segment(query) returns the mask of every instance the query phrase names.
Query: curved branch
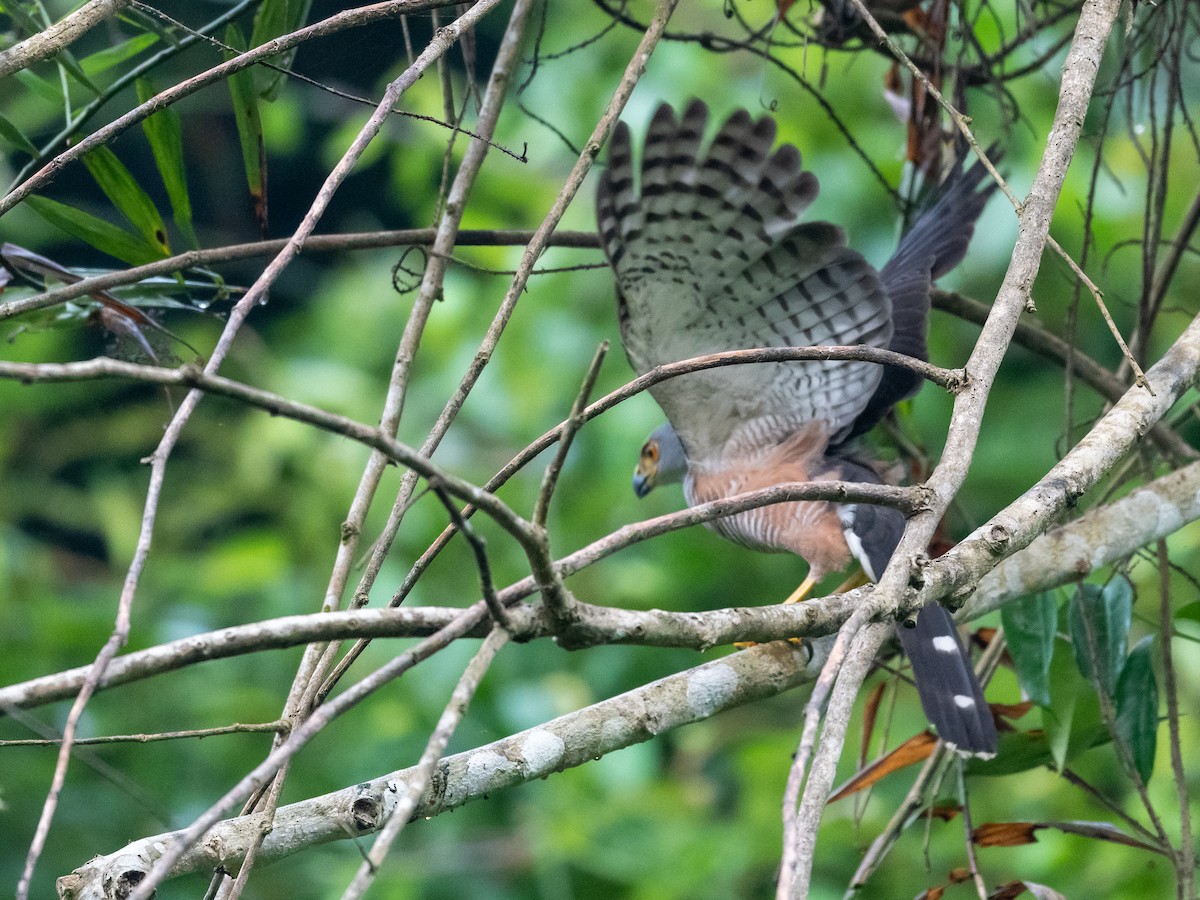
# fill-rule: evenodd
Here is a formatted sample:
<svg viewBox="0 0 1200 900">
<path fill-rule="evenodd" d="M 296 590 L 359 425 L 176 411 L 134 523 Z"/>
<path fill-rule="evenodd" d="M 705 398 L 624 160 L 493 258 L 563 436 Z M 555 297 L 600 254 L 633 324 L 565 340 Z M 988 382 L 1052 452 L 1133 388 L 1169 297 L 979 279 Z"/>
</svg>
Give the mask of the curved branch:
<svg viewBox="0 0 1200 900">
<path fill-rule="evenodd" d="M 1069 362 L 1075 374 L 1105 399 L 1116 403 L 1130 386 L 1082 351 L 1043 327 L 1019 319 L 1013 338 L 1014 342 L 1047 359 L 1065 366 Z M 934 307 L 980 325 L 986 322 L 990 308 L 981 302 L 960 294 L 935 289 L 932 294 Z M 1195 460 L 1200 453 L 1164 423 L 1158 421 L 1151 429 L 1150 436 L 1162 451 L 1178 461 Z"/>
<path fill-rule="evenodd" d="M 1078 500 L 1133 450 L 1150 429 L 1195 382 L 1200 371 L 1200 316 L 1195 319 L 1160 361 L 1146 373 L 1149 390 L 1134 386 L 1037 484 L 952 549 L 927 570 L 923 594 L 930 602 L 952 597 L 959 604 L 974 590 L 974 586 L 1001 560 L 1022 549 L 1048 530 L 1053 522 L 1077 504 Z"/>
<path fill-rule="evenodd" d="M 17 72 L 40 60 L 45 59 L 63 50 L 89 30 L 115 15 L 130 4 L 132 0 L 91 0 L 42 31 L 29 37 L 4 51 L 0 52 L 0 79 Z"/>
<path fill-rule="evenodd" d="M 1047 533 L 984 576 L 974 594 L 957 617 L 966 623 L 997 609 L 1010 600 L 1073 582 L 1121 559 L 1200 518 L 1200 465 L 1200 461 L 1142 486 L 1114 502 L 1091 509 L 1076 520 Z M 623 609 L 579 603 L 579 619 L 559 639 L 571 648 L 612 643 L 705 649 L 742 640 L 765 642 L 788 636 L 814 637 L 833 633 L 865 594 L 858 590 L 797 604 L 729 608 L 692 612 Z M 112 687 L 205 661 L 246 653 L 342 638 L 422 638 L 443 629 L 466 611 L 449 607 L 400 607 L 288 616 L 207 632 L 115 658 L 99 687 Z M 0 688 L 0 707 L 35 707 L 75 695 L 89 667 L 80 667 Z M 524 638 L 547 637 L 554 631 L 530 610 L 514 610 L 515 626 Z M 586 548 L 556 563 L 567 573 L 584 568 L 593 549 Z M 463 636 L 482 639 L 491 625 L 482 618 Z M 505 598 L 514 603 L 518 595 L 515 584 Z"/>
<path fill-rule="evenodd" d="M 28 297 L 0 304 L 0 320 L 62 303 L 97 292 L 136 283 L 145 279 L 223 263 L 277 254 L 287 246 L 289 240 L 284 238 L 189 251 L 146 264 L 93 276 Z M 436 229 L 426 228 L 329 235 L 312 235 L 306 239 L 301 253 L 348 251 L 405 246 L 432 246 L 436 236 Z M 456 246 L 525 246 L 531 239 L 534 232 L 527 230 L 463 230 L 458 233 Z M 549 246 L 598 249 L 598 241 L 595 233 L 564 230 L 553 233 L 547 241 Z"/>
<path fill-rule="evenodd" d="M 807 662 L 807 654 L 784 641 L 752 648 L 663 679 L 493 743 L 440 760 L 433 780 L 414 809 L 416 817 L 430 817 L 502 790 L 592 761 L 600 756 L 729 709 L 775 695 L 801 682 L 809 668 L 822 664 L 820 655 Z M 372 833 L 389 817 L 405 787 L 416 775 L 414 766 L 325 795 L 278 808 L 272 830 L 263 841 L 258 857 L 263 861 L 275 860 L 311 846 Z M 80 897 L 99 884 L 138 884 L 158 858 L 183 835 L 178 831 L 139 840 L 107 856 L 97 857 L 60 880 L 60 897 Z M 259 818 L 248 816 L 218 822 L 171 867 L 170 877 L 222 866 L 235 870 L 260 829 Z"/>
<path fill-rule="evenodd" d="M 601 702 L 529 730 L 443 760 L 414 814 L 433 816 L 498 791 L 557 772 L 717 712 L 780 693 L 806 681 L 823 666 L 832 638 L 811 642 L 814 655 L 810 662 L 784 642 L 762 644 Z M 1193 463 L 1048 534 L 1004 562 L 984 579 L 959 619 L 974 619 L 1021 595 L 1073 581 L 1200 517 L 1200 463 Z M 266 859 L 276 859 L 312 846 L 365 834 L 382 824 L 397 793 L 389 788 L 412 777 L 414 769 L 406 769 L 329 794 L 280 808 L 262 850 Z M 314 640 L 335 637 L 354 616 L 361 626 L 380 625 L 378 636 L 392 636 L 391 623 L 434 628 L 438 617 L 459 614 L 459 610 L 410 609 L 369 611 L 290 617 L 186 639 L 193 642 L 211 637 L 214 648 L 222 643 L 221 637 L 247 629 L 311 620 Z M 648 643 L 656 622 L 666 631 L 689 621 L 698 625 L 755 613 L 797 616 L 818 602 L 784 606 L 688 613 L 604 609 L 603 614 L 621 618 L 629 640 Z M 253 816 L 221 821 L 179 864 L 173 876 L 222 864 L 235 865 L 259 825 Z M 64 884 L 82 885 L 97 877 L 118 877 L 121 865 L 134 872 L 153 861 L 146 856 L 177 832 L 140 840 L 106 856 L 98 857 L 64 878 Z M 819 602 L 840 600 L 836 615 L 844 619 L 852 611 L 858 591 Z M 481 637 L 491 628 L 481 617 L 465 636 Z M 124 661 L 156 651 L 150 649 L 115 660 L 109 675 L 119 672 Z M 552 767 L 545 764 L 547 753 L 555 759 Z M 713 705 L 714 690 L 724 689 Z"/>
</svg>

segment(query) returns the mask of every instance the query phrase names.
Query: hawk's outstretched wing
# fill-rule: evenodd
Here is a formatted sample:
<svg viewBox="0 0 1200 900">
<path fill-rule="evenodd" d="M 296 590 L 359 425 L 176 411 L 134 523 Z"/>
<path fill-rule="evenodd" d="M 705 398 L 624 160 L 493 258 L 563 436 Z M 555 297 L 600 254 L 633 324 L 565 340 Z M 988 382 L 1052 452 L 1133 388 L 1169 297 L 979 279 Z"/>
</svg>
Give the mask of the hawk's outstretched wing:
<svg viewBox="0 0 1200 900">
<path fill-rule="evenodd" d="M 886 348 L 892 335 L 891 305 L 876 270 L 846 245 L 842 230 L 826 222 L 795 224 L 819 191 L 816 178 L 802 169 L 800 153 L 790 144 L 773 151 L 775 124 L 766 116 L 755 123 L 746 111 L 735 112 L 721 127 L 704 154 L 700 152 L 708 107 L 694 100 L 679 121 L 669 105 L 660 106 L 648 131 L 638 179 L 627 126 L 616 129 L 598 192 L 597 211 L 602 240 L 617 277 L 620 326 L 632 366 L 641 373 L 661 364 L 723 350 L 765 347 L 862 344 Z M 813 421 L 823 422 L 832 441 L 845 434 L 863 409 L 881 377 L 880 365 L 862 362 L 811 361 L 730 366 L 671 379 L 650 389 L 677 431 L 693 464 L 719 461 L 727 447 L 769 446 Z"/>
</svg>

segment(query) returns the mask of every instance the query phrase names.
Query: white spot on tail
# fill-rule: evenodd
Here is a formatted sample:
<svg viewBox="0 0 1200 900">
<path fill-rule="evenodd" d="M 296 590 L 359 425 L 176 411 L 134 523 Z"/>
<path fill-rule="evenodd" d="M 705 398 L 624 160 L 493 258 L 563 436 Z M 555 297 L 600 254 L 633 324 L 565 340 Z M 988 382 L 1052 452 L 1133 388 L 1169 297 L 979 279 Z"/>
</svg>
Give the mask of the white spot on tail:
<svg viewBox="0 0 1200 900">
<path fill-rule="evenodd" d="M 942 635 L 933 638 L 932 643 L 935 650 L 941 653 L 951 654 L 955 654 L 959 653 L 959 646 L 954 636 Z"/>
<path fill-rule="evenodd" d="M 975 708 L 976 703 L 973 697 L 966 695 L 956 694 L 954 697 L 954 701 L 957 707 L 964 709 Z"/>
</svg>

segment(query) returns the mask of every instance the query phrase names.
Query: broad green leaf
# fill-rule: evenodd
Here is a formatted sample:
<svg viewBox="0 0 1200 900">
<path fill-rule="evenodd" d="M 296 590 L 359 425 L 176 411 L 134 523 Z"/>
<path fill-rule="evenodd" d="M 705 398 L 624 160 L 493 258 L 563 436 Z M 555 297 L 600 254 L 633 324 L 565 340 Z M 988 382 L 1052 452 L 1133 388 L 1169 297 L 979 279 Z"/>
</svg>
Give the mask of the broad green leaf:
<svg viewBox="0 0 1200 900">
<path fill-rule="evenodd" d="M 147 243 L 158 248 L 162 257 L 171 255 L 164 223 L 153 202 L 113 152 L 106 147 L 100 146 L 83 156 L 83 162 L 104 193 L 135 229 L 143 236 Z"/>
<path fill-rule="evenodd" d="M 967 774 L 972 775 L 998 776 L 1009 775 L 1048 765 L 1053 761 L 1047 736 L 1043 731 L 1002 732 L 999 736 L 998 751 L 995 757 L 988 759 L 973 757 L 965 760 Z"/>
<path fill-rule="evenodd" d="M 228 78 L 247 182 L 260 228 L 265 232 L 266 224 L 265 168 L 265 147 L 253 76 L 250 71 L 240 70 Z M 225 34 L 225 42 L 239 52 L 246 45 L 240 31 L 235 25 L 229 25 Z"/>
<path fill-rule="evenodd" d="M 1029 596 L 1007 604 L 1001 610 L 1001 620 L 1019 681 L 1024 691 L 1033 702 L 1043 706 L 1050 706 L 1050 694 L 1048 675 L 1054 648 L 1058 615 L 1057 604 L 1054 593 L 1046 592 Z"/>
<path fill-rule="evenodd" d="M 31 209 L 48 221 L 75 237 L 96 248 L 131 265 L 140 265 L 163 258 L 157 248 L 149 244 L 141 238 L 111 223 L 78 209 L 44 197 L 30 195 L 25 201 Z"/>
<path fill-rule="evenodd" d="M 1124 578 L 1116 578 L 1103 587 L 1091 584 L 1082 584 L 1068 607 L 1068 623 L 1076 662 L 1082 675 L 1110 696 L 1114 695 L 1118 678 L 1125 662 L 1132 607 L 1132 589 Z"/>
<path fill-rule="evenodd" d="M 0 137 L 17 149 L 36 157 L 38 153 L 37 147 L 11 122 L 6 118 L 0 115 Z"/>
<path fill-rule="evenodd" d="M 1196 622 L 1200 622 L 1200 601 L 1195 601 L 1180 608 L 1175 614 L 1175 618 L 1188 620 Z"/>
<path fill-rule="evenodd" d="M 1152 658 L 1153 636 L 1145 636 L 1131 651 L 1119 678 L 1115 698 L 1117 714 L 1116 732 L 1130 749 L 1135 767 L 1144 782 L 1148 782 L 1154 765 L 1158 724 L 1158 696 Z"/>
<path fill-rule="evenodd" d="M 154 34 L 142 33 L 118 44 L 87 56 L 81 62 L 82 69 L 89 76 L 100 74 L 111 68 L 127 61 L 155 44 L 158 39 Z"/>
<path fill-rule="evenodd" d="M 142 122 L 142 128 L 149 142 L 157 168 L 166 190 L 172 207 L 174 221 L 191 247 L 196 248 L 198 244 L 193 228 L 192 211 L 188 189 L 181 127 L 178 114 L 173 108 L 167 107 L 157 112 Z M 144 102 L 157 93 L 147 79 L 138 79 L 137 84 L 138 102 Z"/>
<path fill-rule="evenodd" d="M 1052 657 L 1049 675 L 1051 705 L 1042 709 L 1042 720 L 1053 763 L 1060 770 L 1077 755 L 1093 746 L 1100 734 L 1104 733 L 1103 723 L 1097 696 L 1092 684 L 1084 679 L 1064 646 L 1058 645 Z"/>
<path fill-rule="evenodd" d="M 311 5 L 311 0 L 264 0 L 255 16 L 250 46 L 256 47 L 275 38 L 298 29 L 307 18 Z M 285 73 L 263 67 L 255 67 L 254 72 L 259 96 L 268 101 L 274 100 Z M 290 67 L 298 48 L 294 48 L 276 57 L 271 61 L 282 67 Z"/>
</svg>

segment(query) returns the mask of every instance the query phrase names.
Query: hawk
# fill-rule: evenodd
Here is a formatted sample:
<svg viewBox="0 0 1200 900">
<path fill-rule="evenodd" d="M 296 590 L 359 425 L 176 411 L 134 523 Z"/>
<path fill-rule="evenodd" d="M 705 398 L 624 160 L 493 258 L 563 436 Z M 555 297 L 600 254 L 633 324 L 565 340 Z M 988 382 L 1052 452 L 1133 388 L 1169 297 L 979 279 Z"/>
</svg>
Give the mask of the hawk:
<svg viewBox="0 0 1200 900">
<path fill-rule="evenodd" d="M 616 278 L 619 326 L 627 357 L 639 374 L 666 363 L 731 349 L 825 345 L 865 345 L 925 359 L 931 283 L 960 262 L 991 188 L 978 189 L 985 171 L 979 164 L 954 176 L 902 240 L 891 260 L 878 271 L 847 244 L 843 230 L 829 222 L 797 222 L 818 194 L 817 177 L 803 168 L 800 152 L 789 143 L 775 147 L 775 120 L 740 110 L 732 114 L 702 151 L 709 110 L 694 100 L 679 118 L 667 103 L 659 107 L 649 127 L 639 165 L 635 163 L 630 131 L 623 122 L 616 127 L 596 199 L 600 237 Z M 682 480 L 688 506 L 788 482 L 835 480 L 882 483 L 879 473 L 854 442 L 922 383 L 911 371 L 864 361 L 804 361 L 730 366 L 670 378 L 649 389 L 670 423 L 657 430 L 643 448 L 634 485 L 640 497 L 658 484 Z M 904 530 L 904 515 L 893 509 L 860 503 L 837 504 L 820 501 L 768 505 L 707 523 L 720 535 L 755 550 L 794 553 L 809 563 L 808 577 L 791 599 L 798 599 L 823 576 L 858 561 L 872 581 L 882 574 Z M 926 714 L 945 742 L 964 754 L 994 754 L 996 727 L 947 609 L 933 603 L 922 609 L 913 628 L 898 628 Z"/>
</svg>

